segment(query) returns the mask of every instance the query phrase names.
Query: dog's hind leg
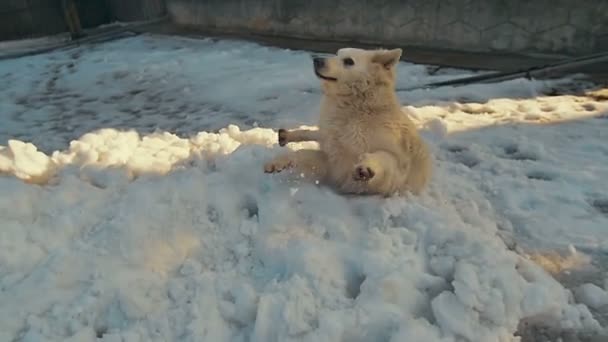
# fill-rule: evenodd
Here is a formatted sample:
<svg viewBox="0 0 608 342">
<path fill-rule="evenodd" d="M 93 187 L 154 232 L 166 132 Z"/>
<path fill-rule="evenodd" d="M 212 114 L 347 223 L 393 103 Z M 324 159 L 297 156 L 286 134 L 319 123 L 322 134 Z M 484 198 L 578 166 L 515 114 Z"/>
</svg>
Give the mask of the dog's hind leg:
<svg viewBox="0 0 608 342">
<path fill-rule="evenodd" d="M 391 153 L 384 151 L 378 151 L 371 153 L 366 153 L 360 156 L 360 160 L 353 171 L 353 178 L 354 180 L 365 184 L 366 192 L 373 194 L 378 194 L 389 195 L 398 190 L 405 177 L 407 170 L 402 170 L 399 166 L 397 159 Z"/>
<path fill-rule="evenodd" d="M 320 137 L 319 131 L 315 130 L 303 129 L 292 130 L 280 129 L 278 132 L 278 141 L 280 146 L 284 146 L 288 143 L 292 142 L 313 141 L 319 141 Z"/>
<path fill-rule="evenodd" d="M 304 150 L 291 151 L 280 155 L 264 165 L 264 171 L 267 173 L 276 173 L 286 169 L 312 180 L 321 180 L 327 175 L 327 157 L 325 153 L 319 150 L 303 149 Z"/>
</svg>

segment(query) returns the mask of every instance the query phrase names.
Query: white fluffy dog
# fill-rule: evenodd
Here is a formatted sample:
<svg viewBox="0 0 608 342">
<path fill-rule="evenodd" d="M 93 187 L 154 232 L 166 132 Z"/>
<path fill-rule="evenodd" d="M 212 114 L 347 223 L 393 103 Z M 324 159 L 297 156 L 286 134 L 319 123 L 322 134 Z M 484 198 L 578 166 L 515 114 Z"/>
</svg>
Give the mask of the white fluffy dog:
<svg viewBox="0 0 608 342">
<path fill-rule="evenodd" d="M 385 50 L 366 50 L 347 48 L 338 50 L 337 55 L 327 58 L 314 58 L 314 72 L 322 82 L 323 96 L 318 130 L 279 130 L 278 137 L 281 147 L 290 142 L 318 141 L 320 149 L 307 149 L 287 152 L 278 156 L 263 166 L 266 173 L 279 172 L 288 168 L 310 179 L 314 179 L 331 186 L 344 193 L 379 195 L 389 196 L 409 192 L 417 194 L 424 190 L 431 177 L 432 167 L 428 148 L 411 120 L 402 110 L 395 91 L 396 68 L 402 53 L 401 49 Z"/>
</svg>

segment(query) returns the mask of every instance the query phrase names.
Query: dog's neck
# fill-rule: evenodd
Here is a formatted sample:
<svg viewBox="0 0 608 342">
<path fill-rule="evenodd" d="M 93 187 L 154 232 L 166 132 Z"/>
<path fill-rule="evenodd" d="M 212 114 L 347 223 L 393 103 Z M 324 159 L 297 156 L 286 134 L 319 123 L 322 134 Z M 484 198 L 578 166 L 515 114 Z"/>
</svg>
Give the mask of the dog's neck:
<svg viewBox="0 0 608 342">
<path fill-rule="evenodd" d="M 399 111 L 401 106 L 396 93 L 394 89 L 390 87 L 381 87 L 374 89 L 370 89 L 354 94 L 323 96 L 323 101 L 324 105 L 329 106 L 339 114 L 343 113 L 352 117 L 353 113 L 366 116 L 375 116 L 383 113 Z"/>
</svg>

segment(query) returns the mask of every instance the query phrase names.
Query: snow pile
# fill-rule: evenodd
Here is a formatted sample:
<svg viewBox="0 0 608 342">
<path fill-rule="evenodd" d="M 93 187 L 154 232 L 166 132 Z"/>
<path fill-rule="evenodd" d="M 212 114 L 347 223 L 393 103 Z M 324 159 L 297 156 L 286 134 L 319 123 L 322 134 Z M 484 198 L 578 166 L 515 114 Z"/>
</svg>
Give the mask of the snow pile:
<svg viewBox="0 0 608 342">
<path fill-rule="evenodd" d="M 535 96 L 531 98 L 501 98 L 485 100 L 480 102 L 438 102 L 432 105 L 416 106 L 410 105 L 406 107 L 410 112 L 414 113 L 414 119 L 423 122 L 438 120 L 443 124 L 445 132 L 459 132 L 494 125 L 505 125 L 524 122 L 538 124 L 558 123 L 595 117 L 602 113 L 608 111 L 608 104 L 584 96 L 564 95 L 562 96 Z"/>
<path fill-rule="evenodd" d="M 231 153 L 242 144 L 256 144 L 270 147 L 276 140 L 276 132 L 270 129 L 257 128 L 242 132 L 239 127 L 231 125 L 217 133 L 201 132 L 187 140 L 167 132 L 141 136 L 135 131 L 119 131 L 115 129 L 104 129 L 86 134 L 79 139 L 70 143 L 70 149 L 66 151 L 54 151 L 50 157 L 37 150 L 36 146 L 16 140 L 10 140 L 7 147 L 0 146 L 0 173 L 11 174 L 22 180 L 32 183 L 47 184 L 58 170 L 71 166 L 77 166 L 85 171 L 113 168 L 124 168 L 130 180 L 142 174 L 165 174 L 195 158 L 202 158 Z M 302 143 L 291 146 L 295 148 L 310 145 L 310 143 Z"/>
<path fill-rule="evenodd" d="M 30 146 L 12 142 L 10 146 L 16 176 L 41 174 L 50 163 L 58 171 L 52 187 L 33 187 L 8 176 L 0 179 L 3 195 L 0 211 L 4 224 L 0 249 L 3 294 L 0 298 L 0 329 L 7 340 L 21 337 L 29 341 L 91 340 L 95 335 L 109 339 L 172 340 L 179 339 L 226 341 L 347 340 L 351 341 L 421 339 L 432 341 L 511 341 L 520 319 L 533 319 L 565 329 L 600 331 L 600 326 L 585 306 L 573 302 L 570 293 L 538 267 L 508 249 L 499 237 L 494 210 L 481 192 L 460 182 L 460 175 L 447 177 L 441 167 L 428 196 L 407 199 L 345 198 L 315 185 L 285 183 L 282 177 L 263 174 L 261 164 L 274 153 L 275 131 L 260 128 L 243 132 L 232 126 L 216 134 L 204 132 L 186 140 L 167 133 L 140 137 L 136 133 L 107 130 L 91 133 L 71 143 L 70 150 L 47 157 Z"/>
</svg>

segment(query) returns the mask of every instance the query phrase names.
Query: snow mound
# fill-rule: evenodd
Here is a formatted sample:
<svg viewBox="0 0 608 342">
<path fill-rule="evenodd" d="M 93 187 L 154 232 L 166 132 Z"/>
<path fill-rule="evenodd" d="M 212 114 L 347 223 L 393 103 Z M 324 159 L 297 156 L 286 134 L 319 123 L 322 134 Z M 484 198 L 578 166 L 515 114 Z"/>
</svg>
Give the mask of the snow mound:
<svg viewBox="0 0 608 342">
<path fill-rule="evenodd" d="M 514 334 L 521 319 L 535 320 L 564 329 L 595 331 L 602 329 L 585 305 L 575 304 L 571 294 L 539 267 L 510 250 L 498 236 L 495 213 L 480 191 L 470 188 L 464 200 L 462 184 L 438 175 L 429 193 L 420 197 L 384 199 L 342 197 L 325 188 L 311 184 L 287 182 L 283 175 L 264 175 L 261 164 L 275 152 L 276 131 L 260 128 L 244 131 L 233 125 L 216 133 L 203 132 L 186 140 L 165 132 L 140 137 L 137 132 L 106 129 L 84 135 L 65 151 L 46 156 L 31 145 L 14 141 L 1 150 L 2 171 L 16 176 L 0 178 L 3 194 L 0 209 L 3 225 L 0 252 L 1 277 L 0 328 L 2 340 L 55 341 L 91 339 L 95 336 L 111 340 L 316 341 L 422 340 L 429 341 L 516 341 Z M 45 178 L 52 186 L 37 187 L 20 181 Z"/>
<path fill-rule="evenodd" d="M 257 128 L 242 132 L 237 126 L 231 125 L 215 134 L 203 132 L 186 140 L 168 132 L 142 136 L 134 130 L 124 131 L 113 129 L 103 129 L 86 134 L 79 139 L 70 143 L 70 148 L 66 151 L 55 151 L 50 157 L 41 152 L 32 144 L 10 139 L 7 147 L 0 146 L 0 173 L 11 174 L 22 180 L 32 183 L 44 184 L 51 181 L 57 170 L 72 166 L 78 166 L 84 178 L 90 176 L 102 169 L 122 169 L 130 180 L 142 174 L 152 174 L 163 175 L 192 159 L 232 153 L 242 144 L 254 144 L 271 146 L 276 138 L 276 133 L 269 129 Z"/>
</svg>

